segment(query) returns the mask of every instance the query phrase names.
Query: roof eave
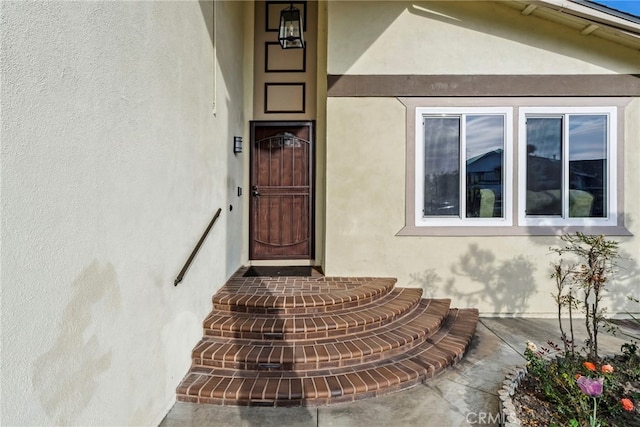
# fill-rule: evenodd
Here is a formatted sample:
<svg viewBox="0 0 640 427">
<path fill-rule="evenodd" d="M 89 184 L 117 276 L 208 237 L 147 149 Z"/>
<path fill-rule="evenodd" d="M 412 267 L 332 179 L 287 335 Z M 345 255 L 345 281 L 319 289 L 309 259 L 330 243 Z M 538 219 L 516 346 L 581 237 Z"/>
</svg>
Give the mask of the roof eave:
<svg viewBox="0 0 640 427">
<path fill-rule="evenodd" d="M 511 0 L 504 3 L 519 10 L 524 15 L 530 15 L 561 24 L 574 29 L 584 36 L 594 36 L 636 49 L 640 50 L 640 22 L 635 23 L 632 15 L 628 15 L 629 19 L 622 18 L 619 13 L 614 15 L 604 10 L 587 6 L 588 2 L 577 0 Z"/>
</svg>

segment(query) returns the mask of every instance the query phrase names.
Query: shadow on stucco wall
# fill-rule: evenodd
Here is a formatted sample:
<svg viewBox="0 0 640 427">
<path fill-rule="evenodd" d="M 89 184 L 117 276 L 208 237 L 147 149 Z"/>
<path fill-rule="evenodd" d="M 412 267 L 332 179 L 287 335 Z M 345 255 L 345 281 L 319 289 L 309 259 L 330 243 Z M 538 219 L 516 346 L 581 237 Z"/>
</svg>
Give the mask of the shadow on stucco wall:
<svg viewBox="0 0 640 427">
<path fill-rule="evenodd" d="M 519 11 L 499 2 L 467 1 L 454 2 L 450 1 L 429 1 L 427 2 L 397 2 L 396 7 L 400 8 L 404 5 L 409 13 L 426 19 L 440 22 L 475 32 L 488 34 L 495 39 L 501 39 L 514 42 L 521 46 L 528 46 L 553 53 L 571 57 L 607 67 L 607 61 L 613 61 L 622 64 L 629 63 L 629 58 L 625 52 L 625 48 L 618 46 L 602 39 L 597 38 L 586 41 L 578 33 L 568 34 L 562 26 L 536 17 L 526 16 Z M 598 57 L 591 54 L 587 44 L 601 46 Z M 486 19 L 487 15 L 492 17 L 491 25 L 487 25 Z M 563 38 L 563 44 L 557 41 L 561 33 Z"/>
<path fill-rule="evenodd" d="M 437 274 L 436 269 L 432 268 L 421 272 L 410 274 L 411 280 L 411 284 L 422 288 L 424 292 L 422 297 L 433 298 L 437 298 L 438 294 L 437 290 L 445 288 L 442 285 L 444 279 Z M 454 279 L 449 277 L 446 287 L 449 288 Z"/>
<path fill-rule="evenodd" d="M 605 316 L 622 317 L 628 317 L 628 313 L 640 314 L 640 304 L 631 301 L 629 297 L 640 299 L 640 265 L 627 250 L 619 249 L 618 256 L 614 261 L 613 270 L 608 276 L 608 280 L 605 284 L 605 292 L 602 294 L 603 298 L 603 302 L 600 306 L 606 310 Z M 562 257 L 563 264 L 575 263 L 575 259 L 568 255 Z M 550 263 L 560 261 L 561 257 L 555 254 L 549 256 Z M 623 239 L 612 236 L 607 236 L 606 239 L 616 242 L 622 243 Z M 561 242 L 558 238 L 558 242 L 550 247 L 562 247 Z M 544 267 L 548 270 L 549 275 L 552 273 L 551 264 Z"/>
<path fill-rule="evenodd" d="M 251 9 L 249 2 L 199 0 L 202 18 L 208 32 L 211 45 L 211 54 L 213 59 L 212 90 L 213 115 L 218 118 L 213 122 L 226 118 L 226 123 L 214 132 L 208 137 L 214 142 L 231 140 L 232 136 L 243 135 L 247 123 L 243 113 L 244 107 L 244 82 L 242 77 L 243 59 L 244 39 L 243 24 L 244 14 Z M 224 232 L 226 237 L 225 248 L 225 278 L 229 278 L 243 262 L 241 258 L 243 243 L 242 230 L 246 196 L 242 196 L 243 177 L 246 160 L 249 154 L 249 144 L 245 142 L 244 153 L 236 154 L 231 149 L 224 150 L 226 158 L 222 163 L 218 157 L 219 153 L 212 154 L 210 161 L 210 176 L 220 179 L 219 183 L 220 189 L 224 184 L 225 190 L 217 207 L 221 207 L 226 214 L 218 228 L 218 232 Z M 221 175 L 221 170 L 225 170 L 225 175 Z"/>
<path fill-rule="evenodd" d="M 618 257 L 615 261 L 613 272 L 609 275 L 603 295 L 603 303 L 602 307 L 606 307 L 606 316 L 623 317 L 628 317 L 628 313 L 640 313 L 640 304 L 630 301 L 628 297 L 640 299 L 640 264 L 637 258 L 637 249 L 635 255 L 624 248 L 637 237 L 619 236 L 610 235 L 604 238 L 618 243 Z M 560 257 L 552 252 L 552 248 L 559 248 L 565 245 L 559 236 L 564 235 L 572 235 L 576 233 L 563 229 L 555 236 L 529 236 L 529 245 L 536 248 L 535 251 L 546 249 L 548 263 L 541 265 L 541 269 L 549 279 L 548 286 L 551 292 L 555 292 L 555 284 L 550 277 L 553 271 L 550 264 L 560 261 Z M 633 230 L 633 217 L 621 212 L 619 222 L 629 230 Z M 572 256 L 566 255 L 561 258 L 572 263 Z M 554 304 L 551 296 L 549 296 L 549 304 Z"/>
<path fill-rule="evenodd" d="M 632 313 L 640 313 L 640 304 L 631 302 L 628 297 L 640 299 L 640 264 L 627 252 L 623 250 L 619 252 L 619 258 L 616 263 L 616 268 L 607 287 L 608 292 L 605 297 L 611 314 L 631 312 Z"/>
<path fill-rule="evenodd" d="M 441 290 L 442 296 L 461 301 L 470 307 L 480 306 L 489 307 L 492 313 L 516 315 L 526 312 L 528 307 L 528 299 L 535 293 L 537 288 L 533 275 L 536 268 L 534 264 L 524 256 L 520 255 L 508 260 L 498 262 L 495 255 L 489 250 L 479 248 L 477 244 L 472 244 L 466 253 L 462 254 L 451 266 L 452 277 L 445 279 L 441 277 L 432 269 L 410 275 L 412 282 L 423 289 L 426 297 L 434 297 L 437 290 Z"/>
</svg>

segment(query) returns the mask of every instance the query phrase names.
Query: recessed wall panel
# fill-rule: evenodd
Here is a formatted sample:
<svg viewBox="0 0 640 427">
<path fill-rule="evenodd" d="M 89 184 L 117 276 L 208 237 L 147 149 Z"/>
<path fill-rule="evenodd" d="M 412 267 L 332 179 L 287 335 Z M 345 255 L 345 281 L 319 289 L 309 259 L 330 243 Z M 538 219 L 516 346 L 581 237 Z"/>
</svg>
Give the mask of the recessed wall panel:
<svg viewBox="0 0 640 427">
<path fill-rule="evenodd" d="M 264 113 L 305 113 L 305 83 L 265 83 L 265 95 Z"/>
<path fill-rule="evenodd" d="M 265 73 L 280 72 L 297 72 L 304 73 L 306 70 L 306 49 L 282 49 L 278 42 L 265 42 Z"/>
</svg>

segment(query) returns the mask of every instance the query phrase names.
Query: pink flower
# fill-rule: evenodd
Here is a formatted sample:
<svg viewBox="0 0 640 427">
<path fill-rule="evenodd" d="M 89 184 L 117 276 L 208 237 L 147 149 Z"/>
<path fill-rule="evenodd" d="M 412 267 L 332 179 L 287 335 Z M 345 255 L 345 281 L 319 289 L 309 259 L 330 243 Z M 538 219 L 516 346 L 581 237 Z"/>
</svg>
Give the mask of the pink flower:
<svg viewBox="0 0 640 427">
<path fill-rule="evenodd" d="M 613 366 L 609 364 L 606 364 L 601 367 L 601 371 L 604 373 L 613 373 L 614 371 L 614 370 Z"/>
<path fill-rule="evenodd" d="M 590 397 L 598 397 L 602 394 L 603 390 L 603 378 L 593 379 L 585 376 L 581 376 L 581 377 L 577 379 L 577 383 L 581 390 L 584 394 Z"/>
<path fill-rule="evenodd" d="M 629 399 L 628 398 L 625 398 L 621 399 L 621 404 L 624 410 L 629 411 L 633 410 L 634 408 L 633 402 Z"/>
</svg>

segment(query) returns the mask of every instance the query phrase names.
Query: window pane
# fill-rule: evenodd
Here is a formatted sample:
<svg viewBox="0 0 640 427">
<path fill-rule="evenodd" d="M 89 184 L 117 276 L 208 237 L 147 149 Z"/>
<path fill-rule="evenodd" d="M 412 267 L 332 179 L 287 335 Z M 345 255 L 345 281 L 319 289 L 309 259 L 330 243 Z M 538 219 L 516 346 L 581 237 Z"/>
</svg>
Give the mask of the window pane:
<svg viewBox="0 0 640 427">
<path fill-rule="evenodd" d="M 570 190 L 569 205 L 569 217 L 606 217 L 606 178 L 607 146 L 607 115 L 574 115 L 569 117 L 569 186 Z"/>
<path fill-rule="evenodd" d="M 460 117 L 424 117 L 425 139 L 425 161 L 424 208 L 424 216 L 459 216 L 459 190 L 460 126 Z"/>
<path fill-rule="evenodd" d="M 562 117 L 549 117 L 547 118 L 527 118 L 526 124 L 527 142 L 527 176 L 526 215 L 551 215 L 558 216 L 562 215 Z"/>
<path fill-rule="evenodd" d="M 467 194 L 466 217 L 502 217 L 503 171 L 504 136 L 504 116 L 498 115 L 468 115 L 466 119 L 466 188 Z"/>
</svg>

